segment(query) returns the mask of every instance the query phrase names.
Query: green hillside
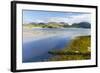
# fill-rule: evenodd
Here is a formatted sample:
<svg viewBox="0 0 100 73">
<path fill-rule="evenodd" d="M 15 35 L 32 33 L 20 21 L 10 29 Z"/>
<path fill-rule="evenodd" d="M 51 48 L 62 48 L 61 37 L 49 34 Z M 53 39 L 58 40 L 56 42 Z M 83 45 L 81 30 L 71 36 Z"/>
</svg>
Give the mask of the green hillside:
<svg viewBox="0 0 100 73">
<path fill-rule="evenodd" d="M 67 24 L 69 23 L 65 23 L 61 22 L 63 23 L 50 22 L 51 23 L 37 23 L 23 24 L 23 25 L 31 28 L 34 27 L 48 28 L 91 28 L 91 24 L 87 22 L 74 23 L 71 25 Z"/>
</svg>

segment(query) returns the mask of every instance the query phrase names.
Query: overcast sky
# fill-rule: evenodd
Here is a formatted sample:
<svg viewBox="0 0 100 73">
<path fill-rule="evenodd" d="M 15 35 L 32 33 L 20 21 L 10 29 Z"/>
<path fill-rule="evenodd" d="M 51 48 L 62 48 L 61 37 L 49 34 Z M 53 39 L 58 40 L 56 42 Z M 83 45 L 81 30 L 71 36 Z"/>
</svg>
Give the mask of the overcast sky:
<svg viewBox="0 0 100 73">
<path fill-rule="evenodd" d="M 41 11 L 27 10 L 23 10 L 23 23 L 26 24 L 24 23 L 38 22 L 36 23 L 45 22 L 65 22 L 70 24 L 71 25 L 73 23 L 86 22 L 92 23 L 91 22 L 91 14 L 90 13 L 78 12 L 61 12 L 47 11 Z"/>
</svg>

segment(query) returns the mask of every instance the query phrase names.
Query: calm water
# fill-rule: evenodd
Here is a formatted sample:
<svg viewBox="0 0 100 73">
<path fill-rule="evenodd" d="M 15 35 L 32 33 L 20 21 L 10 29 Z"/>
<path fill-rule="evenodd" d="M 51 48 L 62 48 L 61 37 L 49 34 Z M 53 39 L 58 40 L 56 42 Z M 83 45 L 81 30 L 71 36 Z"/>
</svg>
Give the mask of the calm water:
<svg viewBox="0 0 100 73">
<path fill-rule="evenodd" d="M 36 28 L 32 29 L 23 29 L 23 42 L 22 57 L 24 59 L 22 59 L 24 63 L 33 62 L 47 61 L 51 56 L 52 58 L 52 55 L 47 53 L 49 52 L 48 51 L 52 50 L 53 49 L 58 49 L 56 50 L 62 49 L 69 44 L 70 40 L 71 40 L 77 36 L 79 36 L 90 35 L 91 31 L 90 29 L 76 28 L 68 28 L 64 29 L 64 28 L 57 29 L 41 28 Z"/>
</svg>

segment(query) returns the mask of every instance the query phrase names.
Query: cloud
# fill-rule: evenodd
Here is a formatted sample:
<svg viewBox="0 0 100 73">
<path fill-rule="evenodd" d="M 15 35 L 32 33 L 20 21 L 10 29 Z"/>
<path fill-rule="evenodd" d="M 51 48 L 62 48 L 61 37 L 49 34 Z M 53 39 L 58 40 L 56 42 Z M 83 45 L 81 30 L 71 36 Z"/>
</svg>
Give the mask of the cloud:
<svg viewBox="0 0 100 73">
<path fill-rule="evenodd" d="M 66 19 L 68 18 L 60 17 L 52 17 L 54 18 L 50 18 L 46 21 L 51 22 L 66 22 Z"/>
<path fill-rule="evenodd" d="M 33 20 L 33 22 L 35 22 L 39 23 L 46 22 L 43 20 L 35 19 L 37 20 Z"/>
<path fill-rule="evenodd" d="M 91 20 L 91 15 L 89 14 L 82 14 L 78 15 L 73 15 L 62 17 L 55 17 L 49 18 L 45 21 L 50 22 L 64 22 L 69 23 L 69 25 L 73 24 L 74 23 L 85 22 L 89 22 L 90 24 Z"/>
<path fill-rule="evenodd" d="M 80 13 L 82 14 L 77 14 L 73 13 L 75 14 L 71 13 L 70 13 L 66 14 L 66 15 L 62 17 L 63 16 L 50 17 L 38 18 L 39 19 L 34 18 L 29 22 L 35 22 L 39 23 L 44 22 L 42 23 L 55 22 L 65 22 L 69 24 L 70 25 L 74 23 L 84 22 L 88 22 L 91 23 L 91 14 L 87 13 L 89 14 L 83 13 L 85 14 Z"/>
<path fill-rule="evenodd" d="M 70 18 L 67 20 L 69 24 L 82 22 L 87 22 L 91 23 L 91 15 L 89 14 L 81 14 L 79 15 L 74 16 L 76 15 L 70 17 L 73 17 L 71 18 Z"/>
</svg>

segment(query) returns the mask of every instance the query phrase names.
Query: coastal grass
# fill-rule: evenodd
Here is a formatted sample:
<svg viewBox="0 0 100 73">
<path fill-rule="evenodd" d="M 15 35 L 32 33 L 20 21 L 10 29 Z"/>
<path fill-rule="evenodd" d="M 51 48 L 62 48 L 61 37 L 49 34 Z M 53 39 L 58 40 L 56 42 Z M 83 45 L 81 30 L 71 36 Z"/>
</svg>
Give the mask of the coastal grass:
<svg viewBox="0 0 100 73">
<path fill-rule="evenodd" d="M 90 48 L 91 44 L 91 36 L 80 36 L 78 37 L 77 37 L 70 42 L 68 46 L 67 46 L 61 50 L 52 50 L 47 53 L 54 55 L 53 56 L 53 57 L 48 60 L 53 61 L 59 61 L 72 60 L 84 60 L 91 59 L 91 46 Z"/>
<path fill-rule="evenodd" d="M 53 24 L 48 24 L 42 25 L 44 24 L 30 24 L 28 25 L 24 25 L 24 27 L 34 28 L 34 27 L 47 28 L 58 28 L 63 27 L 63 25 Z"/>
</svg>

